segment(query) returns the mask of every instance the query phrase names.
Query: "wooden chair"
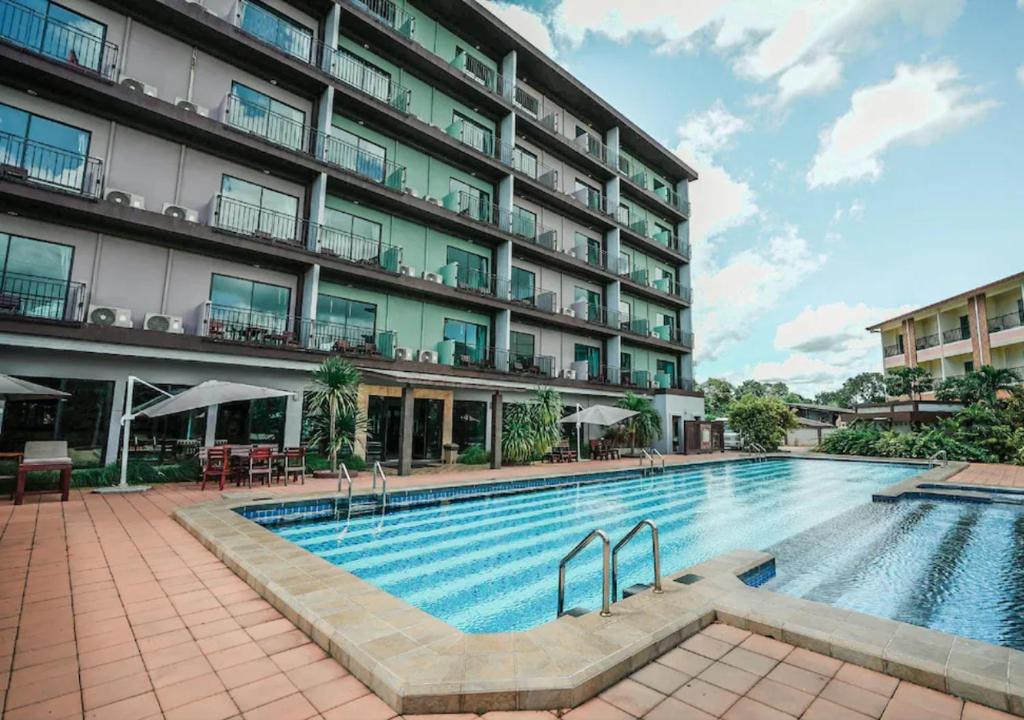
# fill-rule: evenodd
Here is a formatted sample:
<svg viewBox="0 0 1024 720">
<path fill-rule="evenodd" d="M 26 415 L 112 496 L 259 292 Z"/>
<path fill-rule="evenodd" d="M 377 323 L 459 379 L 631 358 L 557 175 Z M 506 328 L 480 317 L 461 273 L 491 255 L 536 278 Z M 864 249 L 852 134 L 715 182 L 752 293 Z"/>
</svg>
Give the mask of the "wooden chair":
<svg viewBox="0 0 1024 720">
<path fill-rule="evenodd" d="M 305 463 L 306 449 L 303 447 L 292 447 L 284 449 L 284 456 L 282 469 L 285 485 L 291 476 L 295 475 L 297 480 L 304 484 L 305 480 Z"/>
<path fill-rule="evenodd" d="M 252 487 L 254 478 L 259 478 L 261 484 L 271 484 L 273 467 L 273 451 L 267 447 L 254 447 L 249 453 L 248 458 L 249 462 L 248 469 L 248 487 Z"/>
<path fill-rule="evenodd" d="M 209 480 L 216 479 L 222 492 L 230 473 L 230 448 L 225 445 L 205 448 L 205 462 L 203 470 L 201 490 L 205 490 L 206 485 Z"/>
</svg>

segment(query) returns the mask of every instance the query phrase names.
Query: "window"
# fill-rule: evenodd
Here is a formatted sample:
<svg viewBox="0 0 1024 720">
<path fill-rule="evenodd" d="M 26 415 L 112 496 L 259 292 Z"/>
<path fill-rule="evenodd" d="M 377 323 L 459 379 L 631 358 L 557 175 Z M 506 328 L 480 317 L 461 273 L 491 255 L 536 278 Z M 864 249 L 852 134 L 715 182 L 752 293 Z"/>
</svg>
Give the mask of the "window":
<svg viewBox="0 0 1024 720">
<path fill-rule="evenodd" d="M 453 409 L 452 441 L 459 446 L 460 452 L 465 452 L 469 447 L 476 445 L 482 448 L 486 446 L 486 429 L 487 403 L 480 401 L 454 401 Z"/>
<path fill-rule="evenodd" d="M 597 291 L 593 291 L 586 288 L 579 287 L 575 287 L 575 302 L 586 301 L 588 310 L 588 319 L 595 320 L 599 320 L 602 309 L 602 300 L 601 293 Z"/>
<path fill-rule="evenodd" d="M 375 260 L 379 257 L 382 232 L 382 224 L 345 212 L 325 206 L 324 211 L 324 231 L 320 238 L 321 246 L 343 258 L 355 261 Z"/>
<path fill-rule="evenodd" d="M 576 178 L 575 183 L 574 194 L 577 199 L 591 209 L 602 210 L 602 195 L 599 189 Z"/>
<path fill-rule="evenodd" d="M 600 267 L 604 267 L 602 245 L 601 241 L 577 232 L 575 236 L 577 251 L 577 257 L 584 260 L 591 265 Z"/>
<path fill-rule="evenodd" d="M 658 312 L 656 316 L 659 325 L 664 326 L 675 327 L 675 316 L 671 314 L 664 313 Z"/>
<path fill-rule="evenodd" d="M 491 154 L 494 148 L 493 135 L 492 131 L 474 120 L 457 111 L 453 111 L 453 123 L 458 123 L 461 127 L 462 141 L 481 152 L 487 154 Z"/>
<path fill-rule="evenodd" d="M 513 267 L 511 273 L 511 299 L 526 302 L 532 304 L 536 293 L 536 282 L 535 273 L 518 267 Z"/>
<path fill-rule="evenodd" d="M 210 335 L 238 341 L 264 341 L 268 334 L 279 334 L 286 330 L 290 303 L 290 288 L 218 274 L 212 274 L 210 296 L 211 306 L 210 317 Z"/>
<path fill-rule="evenodd" d="M 386 148 L 339 127 L 335 127 L 333 131 L 338 142 L 329 143 L 328 161 L 380 183 L 386 182 L 387 153 Z"/>
<path fill-rule="evenodd" d="M 66 63 L 106 74 L 114 58 L 104 58 L 106 26 L 74 11 L 44 0 L 20 0 L 14 3 L 4 3 L 4 9 L 0 16 L 0 37 L 13 43 Z"/>
<path fill-rule="evenodd" d="M 513 151 L 513 168 L 532 178 L 536 178 L 538 169 L 538 160 L 537 155 L 525 149 L 520 146 L 516 145 Z"/>
<path fill-rule="evenodd" d="M 274 10 L 252 0 L 242 0 L 241 7 L 240 28 L 288 54 L 307 62 L 310 60 L 312 44 L 312 31 L 302 26 Z"/>
<path fill-rule="evenodd" d="M 620 324 L 621 328 L 629 328 L 632 318 L 632 302 L 622 300 L 619 304 Z"/>
<path fill-rule="evenodd" d="M 486 292 L 490 290 L 489 261 L 486 257 L 459 248 L 448 246 L 446 263 L 458 263 L 458 270 L 457 274 L 459 287 Z"/>
<path fill-rule="evenodd" d="M 490 194 L 475 187 L 457 178 L 451 177 L 449 191 L 454 193 L 458 204 L 457 211 L 461 214 L 467 214 L 475 219 L 487 222 L 491 220 L 491 205 Z"/>
<path fill-rule="evenodd" d="M 675 371 L 675 365 L 673 362 L 660 359 L 656 361 L 656 372 L 659 374 L 664 374 L 669 376 L 674 386 L 676 380 Z"/>
<path fill-rule="evenodd" d="M 964 369 L 965 373 L 972 373 L 974 370 L 974 361 L 964 361 Z"/>
<path fill-rule="evenodd" d="M 513 331 L 510 334 L 510 346 L 511 356 L 513 364 L 522 366 L 530 364 L 535 356 L 535 337 L 531 334 Z"/>
<path fill-rule="evenodd" d="M 964 315 L 959 318 L 960 335 L 960 339 L 968 339 L 971 337 L 969 320 L 968 316 Z"/>
<path fill-rule="evenodd" d="M 536 213 L 515 205 L 512 215 L 512 226 L 511 230 L 513 234 L 528 239 L 533 240 L 537 234 L 537 218 Z"/>
<path fill-rule="evenodd" d="M 233 82 L 229 122 L 233 126 L 258 135 L 280 145 L 293 149 L 302 149 L 304 141 L 305 112 L 237 82 Z"/>
<path fill-rule="evenodd" d="M 221 201 L 218 208 L 217 222 L 219 226 L 237 232 L 248 234 L 265 234 L 274 238 L 295 241 L 297 237 L 298 198 L 225 174 L 222 178 Z"/>
<path fill-rule="evenodd" d="M 632 354 L 630 353 L 622 352 L 620 355 L 620 368 L 622 372 L 623 376 L 625 376 L 631 371 L 632 365 Z"/>
<path fill-rule="evenodd" d="M 466 358 L 472 363 L 482 362 L 487 356 L 487 326 L 451 319 L 445 319 L 444 330 L 444 340 L 455 341 L 455 358 Z"/>
<path fill-rule="evenodd" d="M 334 73 L 344 82 L 384 102 L 390 101 L 392 91 L 391 87 L 392 79 L 390 73 L 362 58 L 344 49 L 339 49 L 339 61 Z"/>
<path fill-rule="evenodd" d="M 376 345 L 376 318 L 377 308 L 375 304 L 336 296 L 325 293 L 319 293 L 317 301 L 317 312 L 315 330 L 315 346 L 323 350 L 353 348 Z"/>
<path fill-rule="evenodd" d="M 32 180 L 66 190 L 84 192 L 89 179 L 87 169 L 88 155 L 91 139 L 90 132 L 7 105 L 0 104 L 0 164 L 23 168 Z"/>
<path fill-rule="evenodd" d="M 61 321 L 66 318 L 69 302 L 74 302 L 74 298 L 69 298 L 73 247 L 9 234 L 0 233 L 0 299 L 7 310 L 13 309 L 20 316 L 35 317 Z"/>
<path fill-rule="evenodd" d="M 588 365 L 588 373 L 590 377 L 599 377 L 601 368 L 600 348 L 576 344 L 574 350 L 575 352 L 574 357 L 576 362 L 586 361 Z"/>
</svg>

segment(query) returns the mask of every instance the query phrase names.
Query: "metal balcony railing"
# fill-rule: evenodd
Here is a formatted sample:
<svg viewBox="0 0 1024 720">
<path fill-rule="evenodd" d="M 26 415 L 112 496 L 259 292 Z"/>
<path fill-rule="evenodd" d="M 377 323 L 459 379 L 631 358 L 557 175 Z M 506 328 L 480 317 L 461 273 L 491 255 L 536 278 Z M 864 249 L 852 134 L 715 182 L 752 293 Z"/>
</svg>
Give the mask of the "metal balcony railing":
<svg viewBox="0 0 1024 720">
<path fill-rule="evenodd" d="M 496 142 L 493 134 L 456 118 L 445 130 L 447 135 L 489 157 L 498 157 L 501 153 L 497 152 Z"/>
<path fill-rule="evenodd" d="M 553 356 L 539 355 L 528 355 L 512 353 L 510 358 L 509 371 L 514 374 L 553 378 L 556 376 L 556 360 Z"/>
<path fill-rule="evenodd" d="M 495 370 L 506 371 L 508 366 L 508 351 L 491 348 L 484 348 L 472 346 L 456 341 L 453 359 L 454 367 L 482 370 Z"/>
<path fill-rule="evenodd" d="M 393 29 L 408 39 L 412 39 L 415 32 L 415 17 L 397 6 L 389 0 L 351 0 L 350 4 L 368 14 L 375 20 Z"/>
<path fill-rule="evenodd" d="M 478 222 L 501 227 L 502 214 L 498 206 L 490 202 L 486 197 L 465 191 L 453 191 L 442 197 L 442 205 L 445 209 Z M 510 224 L 506 222 L 506 228 Z"/>
<path fill-rule="evenodd" d="M 572 250 L 572 256 L 590 266 L 602 269 L 609 269 L 609 261 L 607 252 L 601 248 L 597 248 L 585 242 L 579 242 Z"/>
<path fill-rule="evenodd" d="M 517 171 L 533 179 L 552 190 L 558 190 L 558 170 L 532 159 L 525 159 L 521 156 L 517 157 L 513 152 L 511 161 L 509 164 Z"/>
<path fill-rule="evenodd" d="M 1019 311 L 993 317 L 988 319 L 988 329 L 989 333 L 994 333 L 1018 327 L 1024 326 L 1024 313 Z"/>
<path fill-rule="evenodd" d="M 365 237 L 318 224 L 315 228 L 316 249 L 322 254 L 356 264 L 369 265 L 397 274 L 400 270 L 403 255 L 401 246 L 384 243 L 377 239 Z"/>
<path fill-rule="evenodd" d="M 683 390 L 691 392 L 695 391 L 696 385 L 695 381 L 691 378 L 675 378 L 672 383 L 673 387 Z"/>
<path fill-rule="evenodd" d="M 600 366 L 588 368 L 588 374 L 587 381 L 596 384 L 612 384 L 616 385 L 620 384 L 621 375 L 619 366 L 598 365 Z"/>
<path fill-rule="evenodd" d="M 962 328 L 958 327 L 943 332 L 942 335 L 944 343 L 950 343 L 970 339 L 971 336 L 969 328 Z"/>
<path fill-rule="evenodd" d="M 940 343 L 940 337 L 938 333 L 918 337 L 915 342 L 915 346 L 917 350 L 922 350 L 938 346 Z"/>
<path fill-rule="evenodd" d="M 0 275 L 0 317 L 16 317 L 20 318 L 70 322 L 83 322 L 88 301 L 87 287 L 83 283 L 18 273 L 6 272 Z"/>
<path fill-rule="evenodd" d="M 610 165 L 608 148 L 599 138 L 593 134 L 588 132 L 577 136 L 572 142 L 584 152 L 590 155 L 606 165 Z"/>
<path fill-rule="evenodd" d="M 103 176 L 101 160 L 5 132 L 0 132 L 0 177 L 39 184 L 50 188 L 94 198 L 99 197 L 102 193 Z"/>
<path fill-rule="evenodd" d="M 904 354 L 904 350 L 900 345 L 896 344 L 883 346 L 883 356 L 886 358 L 893 357 Z"/>
<path fill-rule="evenodd" d="M 342 50 L 326 45 L 321 45 L 321 68 L 341 82 L 403 113 L 411 113 L 411 90 L 396 82 L 389 76 L 357 60 Z"/>
<path fill-rule="evenodd" d="M 678 237 L 669 231 L 661 230 L 657 230 L 651 235 L 651 239 L 660 244 L 674 251 L 679 252 L 680 250 L 680 241 Z"/>
<path fill-rule="evenodd" d="M 406 168 L 337 138 L 319 133 L 315 137 L 314 155 L 320 160 L 343 170 L 353 173 L 371 181 L 392 189 L 405 192 Z"/>
<path fill-rule="evenodd" d="M 305 245 L 309 226 L 308 221 L 286 213 L 277 212 L 241 201 L 219 193 L 214 200 L 214 211 L 210 222 L 214 228 L 242 235 L 292 244 Z"/>
<path fill-rule="evenodd" d="M 516 85 L 514 89 L 514 97 L 513 101 L 516 106 L 535 119 L 539 119 L 541 106 L 540 101 L 537 97 L 531 94 L 519 85 Z"/>
<path fill-rule="evenodd" d="M 460 265 L 456 274 L 456 287 L 460 290 L 477 294 L 493 296 L 497 295 L 507 298 L 507 283 L 498 279 L 497 275 L 469 268 L 464 268 Z"/>
<path fill-rule="evenodd" d="M 317 321 L 302 322 L 304 327 L 309 327 L 305 345 L 309 349 L 318 351 L 368 357 L 379 357 L 387 359 L 394 359 L 397 345 L 397 334 L 393 331 L 379 331 L 373 328 Z"/>
<path fill-rule="evenodd" d="M 79 69 L 95 73 L 110 81 L 116 80 L 116 71 L 119 51 L 118 46 L 75 26 L 57 20 L 34 10 L 22 3 L 14 0 L 0 0 L 0 39 L 22 48 Z"/>
<path fill-rule="evenodd" d="M 650 372 L 645 370 L 622 369 L 620 372 L 620 383 L 624 386 L 643 388 L 649 387 L 651 382 Z"/>
<path fill-rule="evenodd" d="M 492 93 L 508 100 L 512 98 L 514 82 L 489 67 L 479 59 L 463 50 L 455 56 L 450 63 L 451 66 L 460 71 L 469 79 L 481 85 Z"/>
<path fill-rule="evenodd" d="M 313 44 L 313 36 L 311 31 L 291 22 L 255 3 L 244 0 L 239 0 L 234 17 L 234 23 L 243 32 L 254 37 L 286 54 L 306 63 L 310 63 Z"/>
<path fill-rule="evenodd" d="M 317 132 L 302 122 L 290 117 L 274 112 L 255 102 L 247 100 L 236 94 L 230 93 L 225 97 L 224 116 L 224 123 L 233 128 L 253 134 L 276 145 L 309 154 L 312 145 L 311 139 Z"/>
<path fill-rule="evenodd" d="M 510 302 L 527 306 L 551 313 L 558 313 L 559 311 L 557 296 L 555 292 L 542 290 L 531 296 L 527 297 L 517 297 L 513 294 L 509 296 Z"/>
</svg>

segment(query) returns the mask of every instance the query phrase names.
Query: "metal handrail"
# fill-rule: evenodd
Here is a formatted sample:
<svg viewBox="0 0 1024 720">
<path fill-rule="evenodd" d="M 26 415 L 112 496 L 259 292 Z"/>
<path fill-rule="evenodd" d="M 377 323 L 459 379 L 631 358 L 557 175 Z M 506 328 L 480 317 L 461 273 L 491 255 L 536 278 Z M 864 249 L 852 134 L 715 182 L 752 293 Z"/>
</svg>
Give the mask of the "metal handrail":
<svg viewBox="0 0 1024 720">
<path fill-rule="evenodd" d="M 747 446 L 748 451 L 755 455 L 759 459 L 767 460 L 767 452 L 764 447 L 757 443 L 748 443 Z"/>
<path fill-rule="evenodd" d="M 377 479 L 379 474 L 382 485 L 381 502 L 382 510 L 386 508 L 387 496 L 387 479 L 381 464 L 378 460 L 374 465 L 372 486 L 372 490 L 376 495 Z"/>
<path fill-rule="evenodd" d="M 343 477 L 347 482 L 348 486 L 347 507 L 347 515 L 346 524 L 351 520 L 352 505 L 353 483 L 346 466 L 343 462 L 341 463 L 338 478 L 337 494 L 335 498 L 334 509 L 335 520 L 338 520 L 338 502 L 342 488 L 342 483 Z"/>
<path fill-rule="evenodd" d="M 614 603 L 618 598 L 617 554 L 645 525 L 651 529 L 653 566 L 654 575 L 653 590 L 654 594 L 661 594 L 663 591 L 661 583 L 659 535 L 657 525 L 649 519 L 644 519 L 635 525 L 612 550 L 611 561 L 611 597 Z"/>
<path fill-rule="evenodd" d="M 603 561 L 602 582 L 602 608 L 600 614 L 603 618 L 611 616 L 610 607 L 610 576 L 610 541 L 604 530 L 596 529 L 590 533 L 562 559 L 559 566 L 557 618 L 564 615 L 565 577 L 567 563 L 571 560 L 590 544 L 595 538 L 600 538 L 602 543 L 602 557 Z"/>
<path fill-rule="evenodd" d="M 650 448 L 650 452 L 652 456 L 652 468 L 654 463 L 654 457 L 661 461 L 660 462 L 662 470 L 666 469 L 665 468 L 665 459 L 663 455 L 654 447 Z"/>
<path fill-rule="evenodd" d="M 929 467 L 940 466 L 948 466 L 948 454 L 946 450 L 939 450 L 928 458 Z M 943 458 L 941 464 L 937 461 L 939 457 Z"/>
<path fill-rule="evenodd" d="M 647 449 L 640 448 L 642 454 L 640 460 L 640 466 L 643 467 L 644 463 L 644 458 L 650 461 L 653 469 L 653 458 L 650 454 Z"/>
</svg>

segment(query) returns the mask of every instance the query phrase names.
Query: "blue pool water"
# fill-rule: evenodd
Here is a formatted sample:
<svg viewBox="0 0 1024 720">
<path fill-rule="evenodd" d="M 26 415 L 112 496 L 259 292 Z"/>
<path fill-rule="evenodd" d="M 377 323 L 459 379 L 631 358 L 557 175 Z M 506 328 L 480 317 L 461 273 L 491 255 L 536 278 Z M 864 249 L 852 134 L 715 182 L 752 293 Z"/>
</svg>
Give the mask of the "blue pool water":
<svg viewBox="0 0 1024 720">
<path fill-rule="evenodd" d="M 776 555 L 777 576 L 762 587 L 813 600 L 1024 650 L 1024 507 L 1009 505 L 917 500 L 863 505 L 767 549 Z"/>
<path fill-rule="evenodd" d="M 780 459 L 763 462 L 728 462 L 673 470 L 664 474 L 415 508 L 355 518 L 350 523 L 315 521 L 272 527 L 277 534 L 461 629 L 473 633 L 524 630 L 555 619 L 559 560 L 593 528 L 604 528 L 614 544 L 639 521 L 648 517 L 659 526 L 663 575 L 671 573 L 733 549 L 764 549 L 870 500 L 873 492 L 921 472 L 917 466 L 802 459 Z M 566 607 L 596 608 L 600 604 L 601 546 L 595 542 L 573 561 L 568 570 Z M 620 552 L 620 588 L 651 580 L 650 540 L 643 535 Z"/>
</svg>

